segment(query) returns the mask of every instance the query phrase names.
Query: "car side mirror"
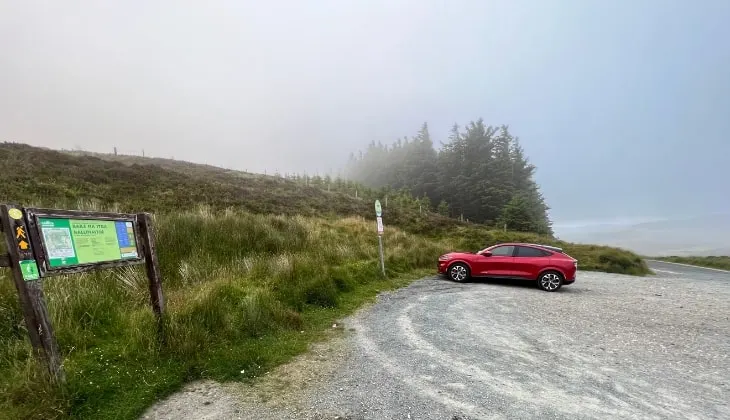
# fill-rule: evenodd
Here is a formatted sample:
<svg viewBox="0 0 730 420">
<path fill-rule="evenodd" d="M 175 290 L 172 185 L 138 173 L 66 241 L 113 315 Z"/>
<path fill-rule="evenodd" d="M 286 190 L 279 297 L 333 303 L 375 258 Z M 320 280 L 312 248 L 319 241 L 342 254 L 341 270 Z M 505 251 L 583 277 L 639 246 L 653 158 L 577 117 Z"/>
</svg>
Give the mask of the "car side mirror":
<svg viewBox="0 0 730 420">
<path fill-rule="evenodd" d="M 490 251 L 485 251 L 481 253 L 482 256 L 487 257 L 488 257 L 492 256 L 492 252 Z"/>
</svg>

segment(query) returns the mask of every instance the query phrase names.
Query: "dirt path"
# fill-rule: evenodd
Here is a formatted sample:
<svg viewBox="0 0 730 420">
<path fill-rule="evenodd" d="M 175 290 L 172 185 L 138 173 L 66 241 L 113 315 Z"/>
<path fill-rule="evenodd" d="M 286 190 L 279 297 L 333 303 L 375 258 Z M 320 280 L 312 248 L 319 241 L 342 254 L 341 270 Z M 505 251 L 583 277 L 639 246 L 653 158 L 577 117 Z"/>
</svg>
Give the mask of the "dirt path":
<svg viewBox="0 0 730 420">
<path fill-rule="evenodd" d="M 222 384 L 211 381 L 199 381 L 189 384 L 181 391 L 150 408 L 141 418 L 146 419 L 272 419 L 295 418 L 316 419 L 343 418 L 336 415 L 326 416 L 319 414 L 306 413 L 312 408 L 307 403 L 320 388 L 326 385 L 327 381 L 333 378 L 346 362 L 355 348 L 351 345 L 353 331 L 346 331 L 341 324 L 336 324 L 326 341 L 312 344 L 308 352 L 297 357 L 290 363 L 280 366 L 249 384 L 235 382 Z"/>
</svg>

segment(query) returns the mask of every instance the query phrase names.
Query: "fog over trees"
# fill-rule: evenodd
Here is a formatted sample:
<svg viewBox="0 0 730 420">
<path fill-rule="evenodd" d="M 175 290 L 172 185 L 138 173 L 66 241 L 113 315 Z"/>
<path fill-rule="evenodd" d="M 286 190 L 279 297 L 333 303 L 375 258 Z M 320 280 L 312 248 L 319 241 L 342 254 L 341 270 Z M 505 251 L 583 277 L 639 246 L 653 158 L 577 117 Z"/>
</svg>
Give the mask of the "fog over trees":
<svg viewBox="0 0 730 420">
<path fill-rule="evenodd" d="M 435 143 L 426 122 L 414 137 L 399 139 L 390 145 L 371 142 L 365 150 L 351 154 L 347 167 L 346 176 L 369 187 L 408 191 L 432 209 L 445 215 L 467 219 L 474 222 L 492 224 L 512 230 L 552 234 L 551 222 L 548 216 L 548 205 L 533 177 L 536 167 L 530 163 L 517 137 L 511 134 L 507 125 L 494 126 L 486 124 L 483 119 L 470 122 L 463 127 L 453 126 L 446 141 Z"/>
</svg>

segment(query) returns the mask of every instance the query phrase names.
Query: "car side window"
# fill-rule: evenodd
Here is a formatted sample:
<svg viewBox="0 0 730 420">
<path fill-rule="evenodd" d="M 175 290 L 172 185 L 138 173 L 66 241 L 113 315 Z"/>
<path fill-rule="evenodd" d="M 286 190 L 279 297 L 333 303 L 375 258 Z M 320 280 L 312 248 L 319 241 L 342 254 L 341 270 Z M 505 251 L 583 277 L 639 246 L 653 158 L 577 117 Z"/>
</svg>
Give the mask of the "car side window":
<svg viewBox="0 0 730 420">
<path fill-rule="evenodd" d="M 500 246 L 494 248 L 490 250 L 493 256 L 512 256 L 514 248 L 514 246 Z"/>
<path fill-rule="evenodd" d="M 550 254 L 545 251 L 535 248 L 523 246 L 517 246 L 517 257 L 544 257 Z"/>
</svg>

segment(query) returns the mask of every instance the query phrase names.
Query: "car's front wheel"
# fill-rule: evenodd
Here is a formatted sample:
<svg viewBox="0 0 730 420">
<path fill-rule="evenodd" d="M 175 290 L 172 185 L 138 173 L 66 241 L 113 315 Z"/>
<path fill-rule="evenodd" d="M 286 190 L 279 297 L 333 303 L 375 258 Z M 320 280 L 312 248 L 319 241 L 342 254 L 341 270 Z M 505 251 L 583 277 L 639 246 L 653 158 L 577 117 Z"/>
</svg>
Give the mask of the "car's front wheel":
<svg viewBox="0 0 730 420">
<path fill-rule="evenodd" d="M 464 282 L 468 280 L 470 276 L 470 272 L 468 266 L 462 263 L 454 263 L 449 269 L 448 275 L 451 280 L 457 282 Z"/>
<path fill-rule="evenodd" d="M 548 271 L 541 273 L 538 279 L 538 286 L 543 290 L 549 292 L 554 292 L 558 290 L 563 284 L 563 276 L 559 272 L 555 271 Z"/>
</svg>

